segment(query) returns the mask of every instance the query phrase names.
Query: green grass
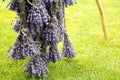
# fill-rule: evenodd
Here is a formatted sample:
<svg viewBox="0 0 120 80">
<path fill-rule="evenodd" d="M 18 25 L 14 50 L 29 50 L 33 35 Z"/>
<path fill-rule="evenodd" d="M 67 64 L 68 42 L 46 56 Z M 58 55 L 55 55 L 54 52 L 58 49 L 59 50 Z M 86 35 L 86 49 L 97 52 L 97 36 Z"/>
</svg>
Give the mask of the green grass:
<svg viewBox="0 0 120 80">
<path fill-rule="evenodd" d="M 47 73 L 47 78 L 43 79 L 44 80 L 120 80 L 120 1 L 118 0 L 102 0 L 102 2 L 104 9 L 106 17 L 107 26 L 107 30 L 109 37 L 108 41 L 104 39 L 103 31 L 102 30 L 99 12 L 95 2 L 95 0 L 78 0 L 78 4 L 74 6 L 68 7 L 66 10 L 66 16 L 67 30 L 71 40 L 77 53 L 76 57 L 73 59 L 64 59 L 54 64 L 55 63 L 50 63 L 49 69 L 51 73 Z M 24 73 L 23 70 L 28 60 L 24 60 L 16 61 L 15 60 L 6 58 L 6 57 L 9 53 L 6 52 L 8 49 L 14 42 L 16 38 L 17 34 L 12 30 L 12 26 L 10 26 L 10 23 L 15 16 L 16 16 L 14 12 L 8 11 L 5 7 L 9 0 L 5 0 L 7 1 L 5 2 L 0 1 L 0 80 L 40 80 L 40 78 L 32 78 L 28 73 Z"/>
</svg>

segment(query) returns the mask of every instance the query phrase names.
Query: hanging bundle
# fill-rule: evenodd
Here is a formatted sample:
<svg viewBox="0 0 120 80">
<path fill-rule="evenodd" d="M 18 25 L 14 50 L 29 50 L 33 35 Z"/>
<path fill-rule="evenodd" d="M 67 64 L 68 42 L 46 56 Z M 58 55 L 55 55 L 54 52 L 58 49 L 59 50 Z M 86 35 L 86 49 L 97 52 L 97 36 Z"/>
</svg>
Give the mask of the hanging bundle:
<svg viewBox="0 0 120 80">
<path fill-rule="evenodd" d="M 38 54 L 41 54 L 40 49 L 37 43 L 32 40 L 33 39 L 23 37 L 22 35 L 19 35 L 15 43 L 14 44 L 13 49 L 10 55 L 11 56 L 15 59 L 25 59 L 25 57 L 30 56 L 31 57 Z"/>
<path fill-rule="evenodd" d="M 64 57 L 72 58 L 75 57 L 76 54 L 70 41 L 67 34 L 65 32 L 64 38 L 64 42 L 63 49 L 62 53 Z"/>
<path fill-rule="evenodd" d="M 65 12 L 64 10 L 65 6 L 69 5 L 73 5 L 74 1 L 70 0 L 11 0 L 11 1 L 9 4 L 9 9 L 17 12 L 19 18 L 14 26 L 14 30 L 19 34 L 12 48 L 11 54 L 8 56 L 10 56 L 14 59 L 18 59 L 17 60 L 21 59 L 25 59 L 26 57 L 30 57 L 30 60 L 26 66 L 25 70 L 23 71 L 31 73 L 34 76 L 45 77 L 48 70 L 49 62 L 51 61 L 55 63 L 56 62 L 62 59 L 59 51 L 58 48 L 58 43 L 64 40 L 63 47 L 62 55 L 65 57 L 71 58 L 75 57 L 75 52 L 71 43 L 66 32 L 65 16 Z"/>
<path fill-rule="evenodd" d="M 49 60 L 53 62 L 57 62 L 57 61 L 61 60 L 60 54 L 59 53 L 57 44 L 54 44 L 54 43 L 50 45 L 49 50 Z"/>
<path fill-rule="evenodd" d="M 27 65 L 24 71 L 27 72 L 29 72 L 33 75 L 31 76 L 36 76 L 45 77 L 46 75 L 46 73 L 48 70 L 49 59 L 48 59 L 47 55 L 43 54 L 41 55 L 36 55 L 31 58 L 30 61 Z"/>
</svg>

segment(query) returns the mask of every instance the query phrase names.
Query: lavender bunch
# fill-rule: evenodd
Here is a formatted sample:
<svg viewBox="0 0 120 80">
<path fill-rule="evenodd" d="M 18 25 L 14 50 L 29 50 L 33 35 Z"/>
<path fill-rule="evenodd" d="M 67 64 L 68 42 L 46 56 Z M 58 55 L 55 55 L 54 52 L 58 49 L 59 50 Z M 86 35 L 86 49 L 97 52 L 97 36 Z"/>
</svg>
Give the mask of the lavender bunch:
<svg viewBox="0 0 120 80">
<path fill-rule="evenodd" d="M 12 47 L 12 51 L 10 55 L 10 57 L 11 55 L 13 59 L 26 59 L 24 58 L 28 56 L 31 57 L 35 55 L 40 54 L 41 54 L 40 47 L 39 48 L 38 44 L 35 44 L 37 43 L 32 40 L 33 39 L 27 38 L 22 37 L 24 36 L 19 35 L 15 43 L 14 44 L 13 49 Z"/>
<path fill-rule="evenodd" d="M 43 55 L 38 55 L 40 54 L 33 56 L 30 60 L 30 61 L 27 65 L 24 71 L 26 72 L 30 72 L 32 75 L 33 76 L 46 77 L 46 72 L 48 71 L 48 67 L 49 61 L 48 60 L 48 56 L 43 53 Z"/>
<path fill-rule="evenodd" d="M 66 33 L 65 32 L 64 42 L 63 49 L 62 53 L 64 57 L 72 58 L 75 57 L 76 53 L 74 50 L 72 45 Z"/>
<path fill-rule="evenodd" d="M 35 2 L 34 0 L 34 7 L 33 5 L 28 15 L 27 20 L 28 26 L 30 30 L 30 34 L 31 33 L 33 39 L 36 40 L 36 38 L 40 38 L 40 35 L 44 26 L 44 25 L 48 25 L 50 20 L 50 17 L 45 7 L 43 6 L 45 6 L 43 2 L 42 4 L 42 2 L 38 0 L 38 2 Z"/>
<path fill-rule="evenodd" d="M 52 24 L 50 24 L 47 26 L 45 28 L 42 32 L 41 35 L 41 41 L 44 41 L 45 40 L 49 46 L 51 43 L 56 43 L 60 40 L 59 39 L 57 31 L 58 30 L 56 26 L 57 25 L 55 25 L 51 23 Z"/>
<path fill-rule="evenodd" d="M 61 60 L 60 53 L 59 55 L 58 47 L 56 43 L 54 43 L 50 45 L 49 50 L 49 60 L 55 63 L 56 62 L 60 60 Z"/>
</svg>

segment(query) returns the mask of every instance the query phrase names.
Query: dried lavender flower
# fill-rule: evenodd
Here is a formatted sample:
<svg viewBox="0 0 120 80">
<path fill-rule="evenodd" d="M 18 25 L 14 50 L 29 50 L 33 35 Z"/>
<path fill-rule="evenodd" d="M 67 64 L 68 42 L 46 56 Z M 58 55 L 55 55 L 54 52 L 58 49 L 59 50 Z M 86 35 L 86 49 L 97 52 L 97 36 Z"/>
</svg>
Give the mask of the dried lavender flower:
<svg viewBox="0 0 120 80">
<path fill-rule="evenodd" d="M 64 57 L 72 58 L 75 57 L 76 53 L 74 50 L 72 45 L 66 33 L 65 34 L 64 42 L 63 49 L 62 53 Z"/>
</svg>

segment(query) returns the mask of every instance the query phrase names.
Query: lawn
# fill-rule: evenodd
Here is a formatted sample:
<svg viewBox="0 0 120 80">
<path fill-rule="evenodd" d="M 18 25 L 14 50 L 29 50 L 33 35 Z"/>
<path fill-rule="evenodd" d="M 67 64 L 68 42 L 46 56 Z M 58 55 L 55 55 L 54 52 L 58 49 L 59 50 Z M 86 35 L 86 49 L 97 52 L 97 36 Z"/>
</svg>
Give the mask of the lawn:
<svg viewBox="0 0 120 80">
<path fill-rule="evenodd" d="M 70 59 L 64 58 L 63 60 L 56 63 L 50 63 L 49 68 L 50 73 L 47 73 L 47 77 L 43 79 L 42 80 L 120 80 L 120 0 L 101 0 L 103 5 L 106 17 L 107 27 L 108 36 L 109 36 L 108 40 L 105 40 L 101 25 L 100 17 L 99 13 L 95 0 L 78 0 L 78 4 L 76 4 L 73 6 L 66 8 L 66 16 L 67 30 L 71 40 L 74 46 L 74 48 L 77 54 L 75 58 L 74 59 Z M 13 12 L 9 11 L 6 7 L 6 6 L 9 1 L 10 0 L 6 0 L 5 2 L 0 1 L 0 2 L 0 80 L 41 80 L 40 78 L 35 78 L 31 77 L 28 73 L 23 72 L 24 68 L 25 67 L 28 60 L 20 60 L 16 61 L 10 58 L 6 58 L 9 53 L 7 51 L 9 48 L 14 42 L 16 38 L 17 34 L 17 33 L 12 30 L 11 22 L 13 19 L 13 25 L 16 19 L 14 17 L 17 15 Z"/>
</svg>

